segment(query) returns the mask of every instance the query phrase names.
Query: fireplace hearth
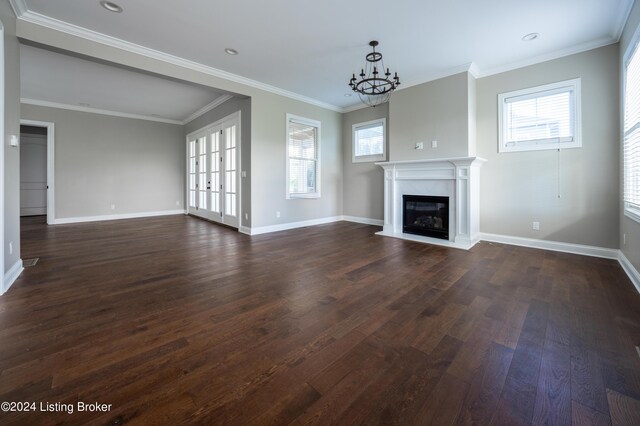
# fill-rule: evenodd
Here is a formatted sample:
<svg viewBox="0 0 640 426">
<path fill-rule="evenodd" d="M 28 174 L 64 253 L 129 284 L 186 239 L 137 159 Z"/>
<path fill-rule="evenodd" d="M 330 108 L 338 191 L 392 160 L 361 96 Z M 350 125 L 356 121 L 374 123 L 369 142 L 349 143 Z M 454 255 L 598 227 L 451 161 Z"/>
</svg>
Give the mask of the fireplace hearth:
<svg viewBox="0 0 640 426">
<path fill-rule="evenodd" d="M 407 233 L 448 240 L 449 238 L 449 197 L 437 196 L 408 195 L 403 195 L 403 204 L 402 208 L 403 216 L 403 232 Z"/>
</svg>

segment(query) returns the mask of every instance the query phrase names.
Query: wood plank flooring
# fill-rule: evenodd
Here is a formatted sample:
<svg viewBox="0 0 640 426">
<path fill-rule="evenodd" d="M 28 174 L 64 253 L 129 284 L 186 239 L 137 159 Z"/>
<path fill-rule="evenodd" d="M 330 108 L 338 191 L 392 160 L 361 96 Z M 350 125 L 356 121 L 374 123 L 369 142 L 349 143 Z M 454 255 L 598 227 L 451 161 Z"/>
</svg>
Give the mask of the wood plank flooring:
<svg viewBox="0 0 640 426">
<path fill-rule="evenodd" d="M 634 347 L 640 344 L 640 297 L 616 261 L 481 242 L 469 252 L 375 236 L 376 227 L 343 222 L 251 237 L 191 217 L 171 216 L 85 224 L 46 226 L 42 217 L 23 219 L 22 258 L 40 257 L 36 266 L 27 268 L 6 295 L 0 298 L 0 401 L 36 402 L 37 412 L 0 412 L 0 424 L 297 424 L 379 424 L 383 425 L 444 424 L 548 425 L 583 424 L 640 425 L 640 359 Z M 78 412 L 76 402 L 112 404 L 109 412 Z M 74 412 L 39 411 L 39 404 L 72 404 Z"/>
</svg>

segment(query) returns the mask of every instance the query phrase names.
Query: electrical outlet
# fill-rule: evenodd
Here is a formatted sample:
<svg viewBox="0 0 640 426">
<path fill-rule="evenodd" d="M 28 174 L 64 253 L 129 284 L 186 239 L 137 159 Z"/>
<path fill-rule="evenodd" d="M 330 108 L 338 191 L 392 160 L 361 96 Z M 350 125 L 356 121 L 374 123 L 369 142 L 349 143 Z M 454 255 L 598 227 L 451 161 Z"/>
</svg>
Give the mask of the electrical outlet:
<svg viewBox="0 0 640 426">
<path fill-rule="evenodd" d="M 248 213 L 245 213 L 245 220 L 248 220 L 249 218 L 249 217 Z"/>
<path fill-rule="evenodd" d="M 438 141 L 437 140 L 433 140 L 431 143 L 431 147 L 433 148 L 437 148 L 438 144 Z"/>
<path fill-rule="evenodd" d="M 180 201 L 176 201 L 176 206 L 179 206 L 180 205 Z"/>
<path fill-rule="evenodd" d="M 246 171 L 242 171 L 241 173 L 241 177 L 244 178 L 248 177 L 247 176 L 247 175 Z"/>
<path fill-rule="evenodd" d="M 536 231 L 539 231 L 540 229 L 540 222 L 534 221 L 532 224 L 532 229 Z"/>
<path fill-rule="evenodd" d="M 111 210 L 115 210 L 116 207 L 115 204 L 111 204 Z"/>
<path fill-rule="evenodd" d="M 626 234 L 627 233 L 623 234 L 623 245 L 626 245 Z"/>
<path fill-rule="evenodd" d="M 415 149 L 417 150 L 421 150 L 424 149 L 424 143 L 422 142 L 417 142 L 415 145 Z"/>
<path fill-rule="evenodd" d="M 11 255 L 13 252 L 13 246 L 12 242 L 9 242 L 9 254 Z"/>
<path fill-rule="evenodd" d="M 276 218 L 280 218 L 281 216 L 280 211 L 276 211 Z"/>
</svg>

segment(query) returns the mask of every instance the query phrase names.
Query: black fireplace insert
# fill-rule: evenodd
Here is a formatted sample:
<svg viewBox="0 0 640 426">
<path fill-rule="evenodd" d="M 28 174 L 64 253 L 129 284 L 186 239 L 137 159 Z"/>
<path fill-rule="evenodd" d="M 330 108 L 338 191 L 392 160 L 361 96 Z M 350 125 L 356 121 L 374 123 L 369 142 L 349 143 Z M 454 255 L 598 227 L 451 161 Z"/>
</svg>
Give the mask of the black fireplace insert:
<svg viewBox="0 0 640 426">
<path fill-rule="evenodd" d="M 449 197 L 433 196 L 403 195 L 403 232 L 413 234 L 449 240 Z"/>
</svg>

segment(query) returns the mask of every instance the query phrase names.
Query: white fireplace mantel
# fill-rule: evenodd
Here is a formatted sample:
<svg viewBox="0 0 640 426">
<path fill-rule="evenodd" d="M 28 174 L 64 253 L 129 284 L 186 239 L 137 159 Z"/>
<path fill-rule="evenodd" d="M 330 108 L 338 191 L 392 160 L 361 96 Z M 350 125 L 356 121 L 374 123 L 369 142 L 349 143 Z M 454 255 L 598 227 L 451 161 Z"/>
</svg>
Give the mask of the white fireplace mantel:
<svg viewBox="0 0 640 426">
<path fill-rule="evenodd" d="M 479 217 L 480 167 L 486 160 L 479 157 L 457 157 L 436 159 L 387 162 L 375 163 L 384 169 L 384 228 L 377 234 L 410 240 L 465 249 L 470 249 L 479 239 Z M 441 239 L 403 233 L 402 198 L 404 194 L 411 195 L 444 196 L 449 197 L 449 241 Z"/>
</svg>

